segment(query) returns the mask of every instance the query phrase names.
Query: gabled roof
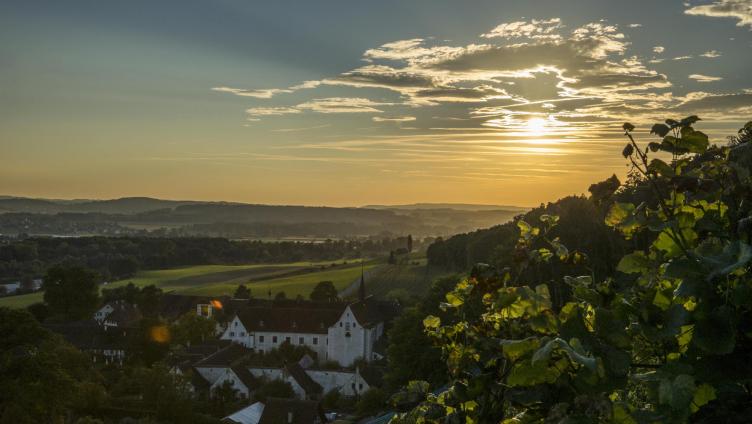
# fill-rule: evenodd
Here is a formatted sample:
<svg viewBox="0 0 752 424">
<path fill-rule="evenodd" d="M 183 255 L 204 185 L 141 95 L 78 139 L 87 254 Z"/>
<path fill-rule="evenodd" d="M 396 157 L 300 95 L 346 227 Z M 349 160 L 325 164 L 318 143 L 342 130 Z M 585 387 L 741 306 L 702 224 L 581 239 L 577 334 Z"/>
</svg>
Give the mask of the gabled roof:
<svg viewBox="0 0 752 424">
<path fill-rule="evenodd" d="M 248 307 L 238 312 L 238 317 L 248 332 L 282 332 L 327 334 L 329 327 L 336 323 L 347 305 L 340 303 L 338 308 L 288 308 L 266 307 Z"/>
<path fill-rule="evenodd" d="M 223 422 L 243 424 L 258 424 L 265 408 L 264 402 L 256 402 L 222 419 Z"/>
<path fill-rule="evenodd" d="M 253 351 L 239 344 L 234 343 L 196 363 L 194 367 L 214 368 L 231 367 L 233 366 L 246 355 Z"/>
<path fill-rule="evenodd" d="M 312 395 L 322 393 L 323 388 L 310 377 L 301 366 L 299 363 L 294 363 L 286 366 L 286 370 L 289 374 L 303 389 L 308 395 Z"/>
<path fill-rule="evenodd" d="M 137 306 L 124 301 L 116 301 L 108 303 L 113 309 L 104 319 L 105 322 L 112 322 L 121 327 L 133 327 L 137 326 L 137 322 L 142 318 L 141 314 Z"/>
<path fill-rule="evenodd" d="M 254 387 L 258 385 L 257 383 L 258 381 L 250 372 L 246 367 L 237 366 L 231 368 L 232 371 L 249 390 L 253 390 Z"/>
<path fill-rule="evenodd" d="M 289 424 L 302 424 L 325 423 L 326 421 L 321 411 L 318 402 L 293 399 L 269 398 L 264 402 L 265 406 L 258 424 L 288 424 L 289 413 L 292 413 L 292 420 Z"/>
<path fill-rule="evenodd" d="M 49 330 L 60 335 L 70 343 L 81 350 L 126 350 L 128 343 L 128 338 L 119 332 L 110 331 L 106 333 L 94 320 L 87 320 L 63 323 L 46 323 L 42 325 Z"/>
</svg>

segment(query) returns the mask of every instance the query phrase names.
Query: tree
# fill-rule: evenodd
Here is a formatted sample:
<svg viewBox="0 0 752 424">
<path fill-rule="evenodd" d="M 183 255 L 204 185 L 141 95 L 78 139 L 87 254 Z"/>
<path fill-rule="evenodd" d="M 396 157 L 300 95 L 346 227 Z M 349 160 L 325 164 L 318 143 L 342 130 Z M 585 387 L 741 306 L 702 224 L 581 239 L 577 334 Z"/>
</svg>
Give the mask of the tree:
<svg viewBox="0 0 752 424">
<path fill-rule="evenodd" d="M 396 264 L 396 259 L 394 250 L 391 250 L 389 254 L 388 263 L 389 264 Z"/>
<path fill-rule="evenodd" d="M 752 343 L 748 323 L 752 321 L 752 232 L 748 217 L 752 215 L 750 169 L 752 150 L 742 145 L 710 147 L 708 137 L 692 127 L 700 119 L 695 116 L 654 125 L 651 132 L 662 140 L 641 147 L 632 136 L 634 125 L 623 125 L 629 141 L 623 152 L 650 191 L 654 201 L 637 204 L 621 199 L 612 203 L 604 220 L 638 248 L 620 258 L 616 272 L 603 278 L 595 278 L 593 273 L 562 278 L 571 289 L 571 297 L 559 308 L 552 300 L 549 285 L 525 278 L 525 270 L 557 262 L 589 264 L 588 257 L 552 236 L 560 223 L 556 215 L 541 215 L 536 223 L 517 219 L 518 235 L 514 266 L 505 270 L 474 274 L 445 295 L 444 307 L 450 316 L 429 315 L 423 320 L 427 332 L 442 349 L 450 379 L 450 388 L 392 422 L 552 422 L 671 423 L 694 422 L 748 422 L 752 416 L 752 369 L 749 365 Z M 658 150 L 671 156 L 670 164 L 650 155 Z M 479 303 L 483 314 L 472 313 Z"/>
<path fill-rule="evenodd" d="M 66 267 L 58 266 L 49 269 L 44 279 L 44 300 L 52 314 L 67 320 L 79 320 L 89 318 L 96 309 L 99 301 L 98 286 L 98 277 L 93 271 L 79 266 Z"/>
<path fill-rule="evenodd" d="M 285 292 L 283 291 L 281 291 L 276 293 L 274 300 L 279 301 L 288 299 L 287 298 L 287 296 Z"/>
<path fill-rule="evenodd" d="M 234 293 L 233 298 L 240 299 L 249 299 L 252 297 L 251 294 L 251 290 L 244 285 L 245 284 L 240 284 L 237 288 Z"/>
<path fill-rule="evenodd" d="M 387 398 L 386 393 L 382 390 L 378 388 L 370 388 L 364 393 L 356 404 L 356 413 L 360 416 L 367 416 L 372 415 L 382 410 L 385 406 Z"/>
<path fill-rule="evenodd" d="M 196 344 L 201 343 L 213 337 L 216 331 L 217 323 L 212 319 L 196 315 L 194 312 L 188 312 L 177 319 L 171 326 L 171 338 L 173 343 L 183 345 Z"/>
<path fill-rule="evenodd" d="M 407 250 L 408 252 L 412 252 L 413 248 L 413 239 L 411 234 L 408 234 L 407 239 Z"/>
<path fill-rule="evenodd" d="M 57 336 L 47 331 L 26 311 L 0 308 L 0 423 L 20 423 L 63 422 L 64 417 L 72 413 L 76 408 L 99 403 L 88 401 L 87 393 L 102 393 L 103 389 L 98 381 L 101 378 L 91 366 L 91 360 Z M 78 408 L 79 413 L 88 413 L 93 412 Z"/>
<path fill-rule="evenodd" d="M 268 397 L 281 398 L 290 398 L 294 397 L 294 392 L 290 384 L 281 380 L 273 380 L 264 384 L 259 388 L 256 391 L 254 396 L 257 401 L 265 401 Z"/>
<path fill-rule="evenodd" d="M 322 302 L 334 302 L 339 300 L 338 292 L 334 285 L 332 281 L 322 281 L 317 284 L 312 291 L 309 298 L 313 301 Z"/>
</svg>

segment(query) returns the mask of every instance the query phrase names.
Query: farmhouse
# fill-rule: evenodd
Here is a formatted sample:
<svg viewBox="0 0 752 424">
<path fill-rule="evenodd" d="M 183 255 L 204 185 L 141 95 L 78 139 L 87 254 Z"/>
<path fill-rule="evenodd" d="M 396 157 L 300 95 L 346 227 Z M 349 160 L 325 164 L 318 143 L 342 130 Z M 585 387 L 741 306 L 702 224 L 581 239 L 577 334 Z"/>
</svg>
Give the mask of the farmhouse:
<svg viewBox="0 0 752 424">
<path fill-rule="evenodd" d="M 285 342 L 295 345 L 307 346 L 316 353 L 320 361 L 335 361 L 346 367 L 352 366 L 356 360 L 363 359 L 369 362 L 381 357 L 374 349 L 375 343 L 383 336 L 385 323 L 396 314 L 397 305 L 391 302 L 379 301 L 365 296 L 362 278 L 359 300 L 351 303 L 337 302 L 324 305 L 303 302 L 296 306 L 249 306 L 239 310 L 229 322 L 221 337 L 256 351 L 267 352 L 278 347 Z"/>
</svg>

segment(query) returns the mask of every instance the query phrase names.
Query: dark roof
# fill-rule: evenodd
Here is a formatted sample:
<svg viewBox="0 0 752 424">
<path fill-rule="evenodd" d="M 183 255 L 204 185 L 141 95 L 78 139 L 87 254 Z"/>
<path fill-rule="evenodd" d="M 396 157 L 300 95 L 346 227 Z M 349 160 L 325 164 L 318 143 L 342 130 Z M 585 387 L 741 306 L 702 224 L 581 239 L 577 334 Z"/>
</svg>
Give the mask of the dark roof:
<svg viewBox="0 0 752 424">
<path fill-rule="evenodd" d="M 196 391 L 207 391 L 211 388 L 211 383 L 207 380 L 197 371 L 193 370 L 191 373 L 191 377 L 190 381 L 192 385 Z"/>
<path fill-rule="evenodd" d="M 247 331 L 251 331 L 317 333 L 326 334 L 329 327 L 338 320 L 347 304 L 338 304 L 339 308 L 289 308 L 267 307 L 246 307 L 237 314 Z"/>
<path fill-rule="evenodd" d="M 120 332 L 116 331 L 104 331 L 94 320 L 86 320 L 63 323 L 46 323 L 42 325 L 49 330 L 60 335 L 71 344 L 81 350 L 126 350 L 128 338 Z"/>
<path fill-rule="evenodd" d="M 137 327 L 138 322 L 142 317 L 140 312 L 137 306 L 124 301 L 116 301 L 108 303 L 113 307 L 113 311 L 105 317 L 105 322 L 113 322 L 122 327 Z"/>
<path fill-rule="evenodd" d="M 351 304 L 350 308 L 358 322 L 364 327 L 370 327 L 380 322 L 383 322 L 387 320 L 388 312 L 388 304 L 392 302 L 377 301 L 371 297 L 369 297 L 364 300 L 358 301 Z"/>
<path fill-rule="evenodd" d="M 286 366 L 287 371 L 290 375 L 304 390 L 306 394 L 311 395 L 321 393 L 324 389 L 310 377 L 301 366 L 299 363 L 294 363 Z"/>
<path fill-rule="evenodd" d="M 256 386 L 258 381 L 250 372 L 247 367 L 236 366 L 238 367 L 232 367 L 231 369 L 235 374 L 248 389 L 251 390 Z"/>
<path fill-rule="evenodd" d="M 193 367 L 231 367 L 241 360 L 243 357 L 252 352 L 252 351 L 239 344 L 233 343 L 211 355 L 196 363 Z"/>
<path fill-rule="evenodd" d="M 259 424 L 288 424 L 288 413 L 292 412 L 292 422 L 289 424 L 304 424 L 325 423 L 326 420 L 317 402 L 293 399 L 268 398 L 264 403 L 265 406 Z"/>
</svg>

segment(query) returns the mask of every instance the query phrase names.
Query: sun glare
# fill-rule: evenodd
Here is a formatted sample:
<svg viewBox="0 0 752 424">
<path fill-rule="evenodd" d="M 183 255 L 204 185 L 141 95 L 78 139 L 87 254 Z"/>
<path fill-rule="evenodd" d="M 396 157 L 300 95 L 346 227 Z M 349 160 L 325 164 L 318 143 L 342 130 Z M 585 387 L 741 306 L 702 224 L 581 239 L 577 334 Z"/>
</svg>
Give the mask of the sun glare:
<svg viewBox="0 0 752 424">
<path fill-rule="evenodd" d="M 545 119 L 541 118 L 530 118 L 526 123 L 526 129 L 531 135 L 535 135 L 539 136 L 541 135 L 545 135 L 547 127 L 547 123 Z"/>
</svg>

